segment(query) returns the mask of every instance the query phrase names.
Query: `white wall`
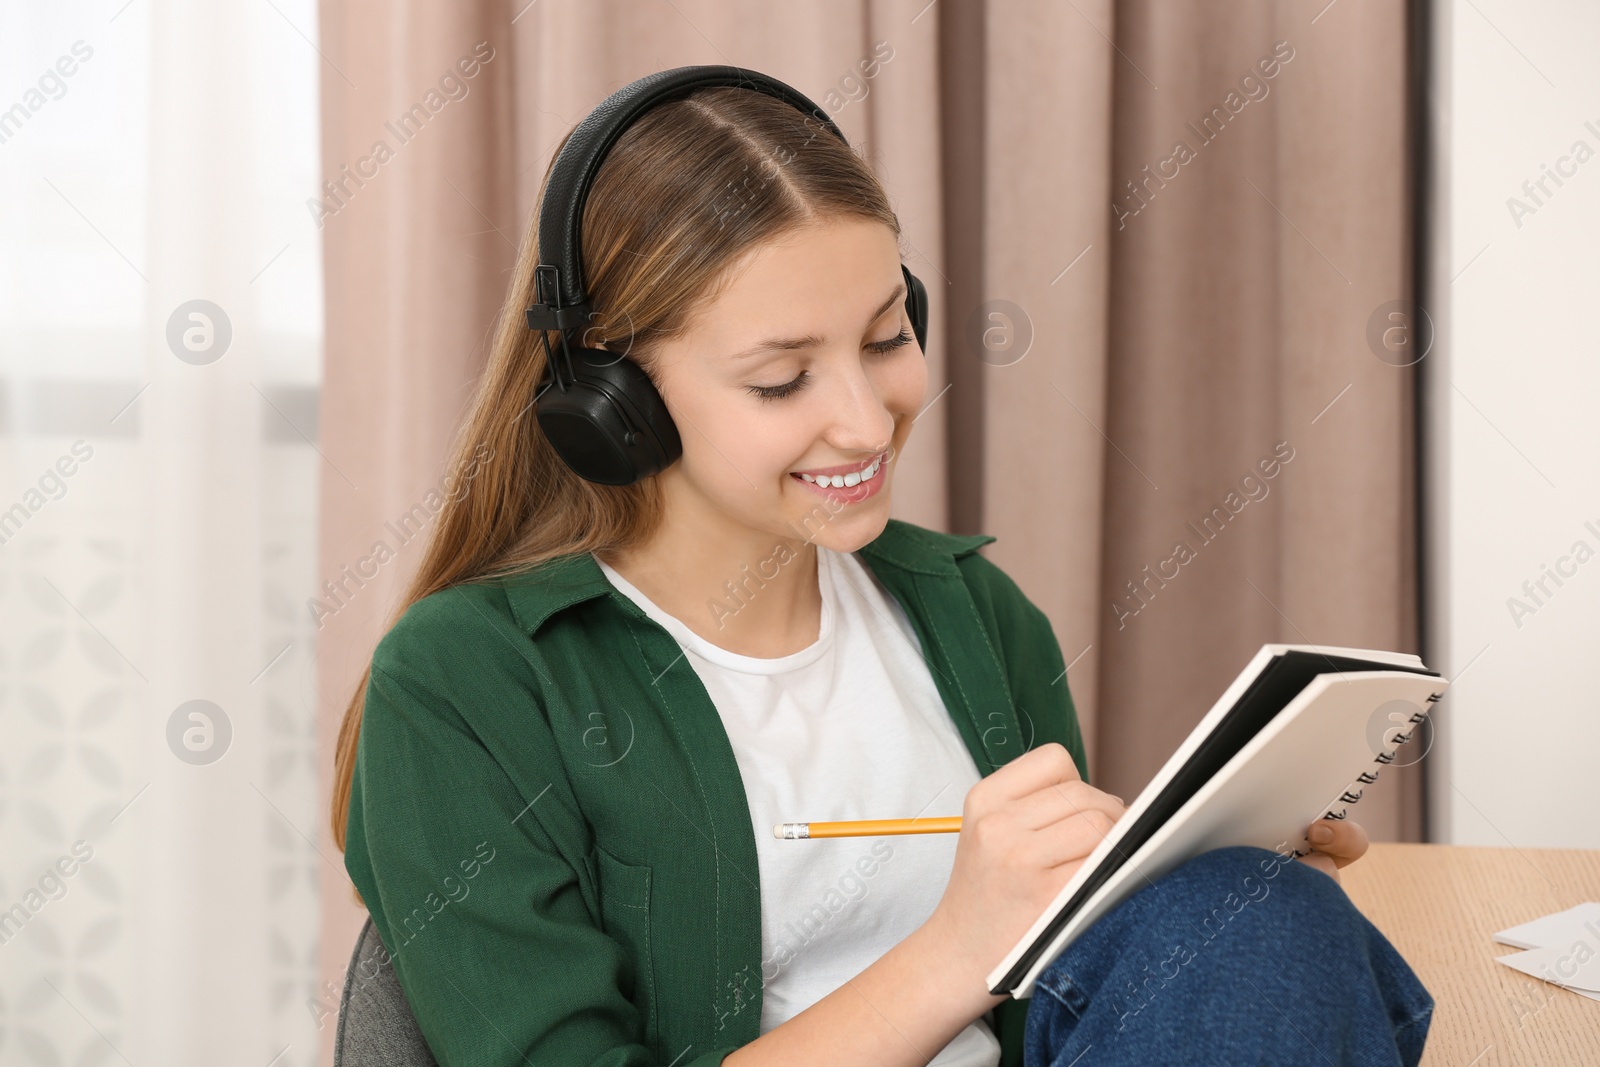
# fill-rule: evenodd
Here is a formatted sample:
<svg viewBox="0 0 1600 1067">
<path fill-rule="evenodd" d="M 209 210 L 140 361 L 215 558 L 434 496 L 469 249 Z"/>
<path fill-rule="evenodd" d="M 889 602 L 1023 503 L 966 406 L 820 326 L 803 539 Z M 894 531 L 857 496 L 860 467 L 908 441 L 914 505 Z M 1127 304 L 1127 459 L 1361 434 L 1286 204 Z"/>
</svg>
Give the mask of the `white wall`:
<svg viewBox="0 0 1600 1067">
<path fill-rule="evenodd" d="M 1439 331 L 1427 374 L 1431 612 L 1430 664 L 1456 680 L 1442 710 L 1430 762 L 1431 838 L 1446 843 L 1526 847 L 1599 847 L 1600 679 L 1600 362 L 1596 337 L 1600 286 L 1600 73 L 1592 52 L 1600 36 L 1600 5 L 1576 0 L 1439 0 L 1433 106 L 1437 127 L 1431 312 Z"/>
</svg>

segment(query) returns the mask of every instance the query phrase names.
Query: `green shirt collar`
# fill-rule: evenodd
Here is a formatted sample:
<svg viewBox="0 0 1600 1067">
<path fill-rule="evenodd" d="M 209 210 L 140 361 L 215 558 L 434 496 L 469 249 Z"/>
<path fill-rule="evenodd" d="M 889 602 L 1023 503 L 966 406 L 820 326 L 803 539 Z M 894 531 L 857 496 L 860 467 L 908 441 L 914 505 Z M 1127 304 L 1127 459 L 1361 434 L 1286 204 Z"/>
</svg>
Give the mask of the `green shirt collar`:
<svg viewBox="0 0 1600 1067">
<path fill-rule="evenodd" d="M 592 598 L 616 592 L 588 551 L 554 558 L 540 567 L 518 575 L 500 579 L 520 627 L 532 637 L 555 614 Z M 959 576 L 956 560 L 997 539 L 992 535 L 961 535 L 939 532 L 890 518 L 881 534 L 860 549 L 862 555 L 881 578 L 884 566 L 915 573 L 939 576 Z"/>
</svg>

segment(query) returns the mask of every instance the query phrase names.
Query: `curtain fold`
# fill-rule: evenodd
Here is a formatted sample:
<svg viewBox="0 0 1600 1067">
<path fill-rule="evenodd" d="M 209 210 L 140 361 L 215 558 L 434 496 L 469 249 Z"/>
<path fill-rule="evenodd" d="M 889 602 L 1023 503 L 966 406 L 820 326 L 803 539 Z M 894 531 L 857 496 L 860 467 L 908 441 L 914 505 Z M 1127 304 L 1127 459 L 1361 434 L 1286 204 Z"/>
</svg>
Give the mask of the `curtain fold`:
<svg viewBox="0 0 1600 1067">
<path fill-rule="evenodd" d="M 311 610 L 317 621 L 319 794 L 315 827 L 336 858 L 327 819 L 336 738 L 345 707 L 420 557 L 446 477 L 446 450 L 484 363 L 491 324 L 500 306 L 521 228 L 515 213 L 517 142 L 511 130 L 513 52 L 506 12 L 497 4 L 423 4 L 398 7 L 359 0 L 320 5 L 323 196 L 307 208 L 321 220 L 325 267 L 325 362 L 320 448 L 326 459 L 319 496 L 320 547 Z M 319 957 L 322 979 L 306 1006 L 318 1022 L 320 1063 L 331 1064 L 340 992 L 362 919 L 343 869 L 321 867 L 323 925 Z"/>
<path fill-rule="evenodd" d="M 905 230 L 908 263 L 930 288 L 930 391 L 897 480 L 893 514 L 927 526 L 1000 538 L 987 552 L 1050 617 L 1066 659 L 1097 786 L 1132 799 L 1261 642 L 1308 642 L 1415 650 L 1410 371 L 1378 359 L 1367 342 L 1369 320 L 1383 304 L 1409 297 L 1404 5 L 1356 0 L 1292 11 L 1264 2 L 882 3 L 836 0 L 799 7 L 701 1 L 381 6 L 369 0 L 323 0 L 322 36 L 327 313 L 323 438 L 322 545 L 319 578 L 332 584 L 318 636 L 324 798 L 342 710 L 418 557 L 426 523 L 404 542 L 394 532 L 444 476 L 444 452 L 469 396 L 545 166 L 559 137 L 613 90 L 651 71 L 692 63 L 730 63 L 770 72 L 822 103 L 886 183 Z M 1418 838 L 1419 767 L 1393 768 L 1359 809 L 1374 840 Z M 324 870 L 323 1004 L 336 995 L 360 919 L 346 881 Z M 387 563 L 360 567 L 380 540 L 395 551 Z M 889 49 L 869 79 L 861 64 Z"/>
</svg>

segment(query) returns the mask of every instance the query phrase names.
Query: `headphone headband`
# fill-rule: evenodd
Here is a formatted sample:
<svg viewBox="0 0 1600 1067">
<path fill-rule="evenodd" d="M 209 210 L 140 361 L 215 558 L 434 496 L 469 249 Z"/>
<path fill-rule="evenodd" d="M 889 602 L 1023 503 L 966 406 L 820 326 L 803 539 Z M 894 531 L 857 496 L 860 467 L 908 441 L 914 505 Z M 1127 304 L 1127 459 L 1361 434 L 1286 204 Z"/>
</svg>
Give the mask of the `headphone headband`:
<svg viewBox="0 0 1600 1067">
<path fill-rule="evenodd" d="M 766 93 L 817 119 L 843 142 L 848 143 L 842 132 L 822 108 L 794 88 L 761 72 L 729 65 L 701 65 L 675 68 L 647 75 L 612 94 L 585 117 L 568 138 L 553 167 L 540 216 L 539 235 L 540 264 L 537 276 L 537 303 L 528 310 L 529 327 L 538 330 L 568 330 L 584 326 L 589 308 L 581 260 L 581 226 L 583 205 L 602 163 L 619 137 L 640 115 L 656 106 L 706 87 L 734 86 Z"/>
</svg>

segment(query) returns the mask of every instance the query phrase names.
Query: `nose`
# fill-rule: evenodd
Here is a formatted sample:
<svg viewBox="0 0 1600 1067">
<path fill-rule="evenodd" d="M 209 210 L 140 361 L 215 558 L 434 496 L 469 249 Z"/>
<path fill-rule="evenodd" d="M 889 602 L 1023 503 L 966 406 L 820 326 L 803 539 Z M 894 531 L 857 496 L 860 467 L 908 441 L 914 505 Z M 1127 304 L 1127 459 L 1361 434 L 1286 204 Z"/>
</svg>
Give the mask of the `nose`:
<svg viewBox="0 0 1600 1067">
<path fill-rule="evenodd" d="M 834 378 L 838 388 L 828 402 L 834 416 L 826 437 L 830 444 L 842 452 L 865 452 L 880 451 L 888 447 L 893 435 L 895 420 L 876 387 L 859 360 L 846 360 L 847 372 Z"/>
</svg>

